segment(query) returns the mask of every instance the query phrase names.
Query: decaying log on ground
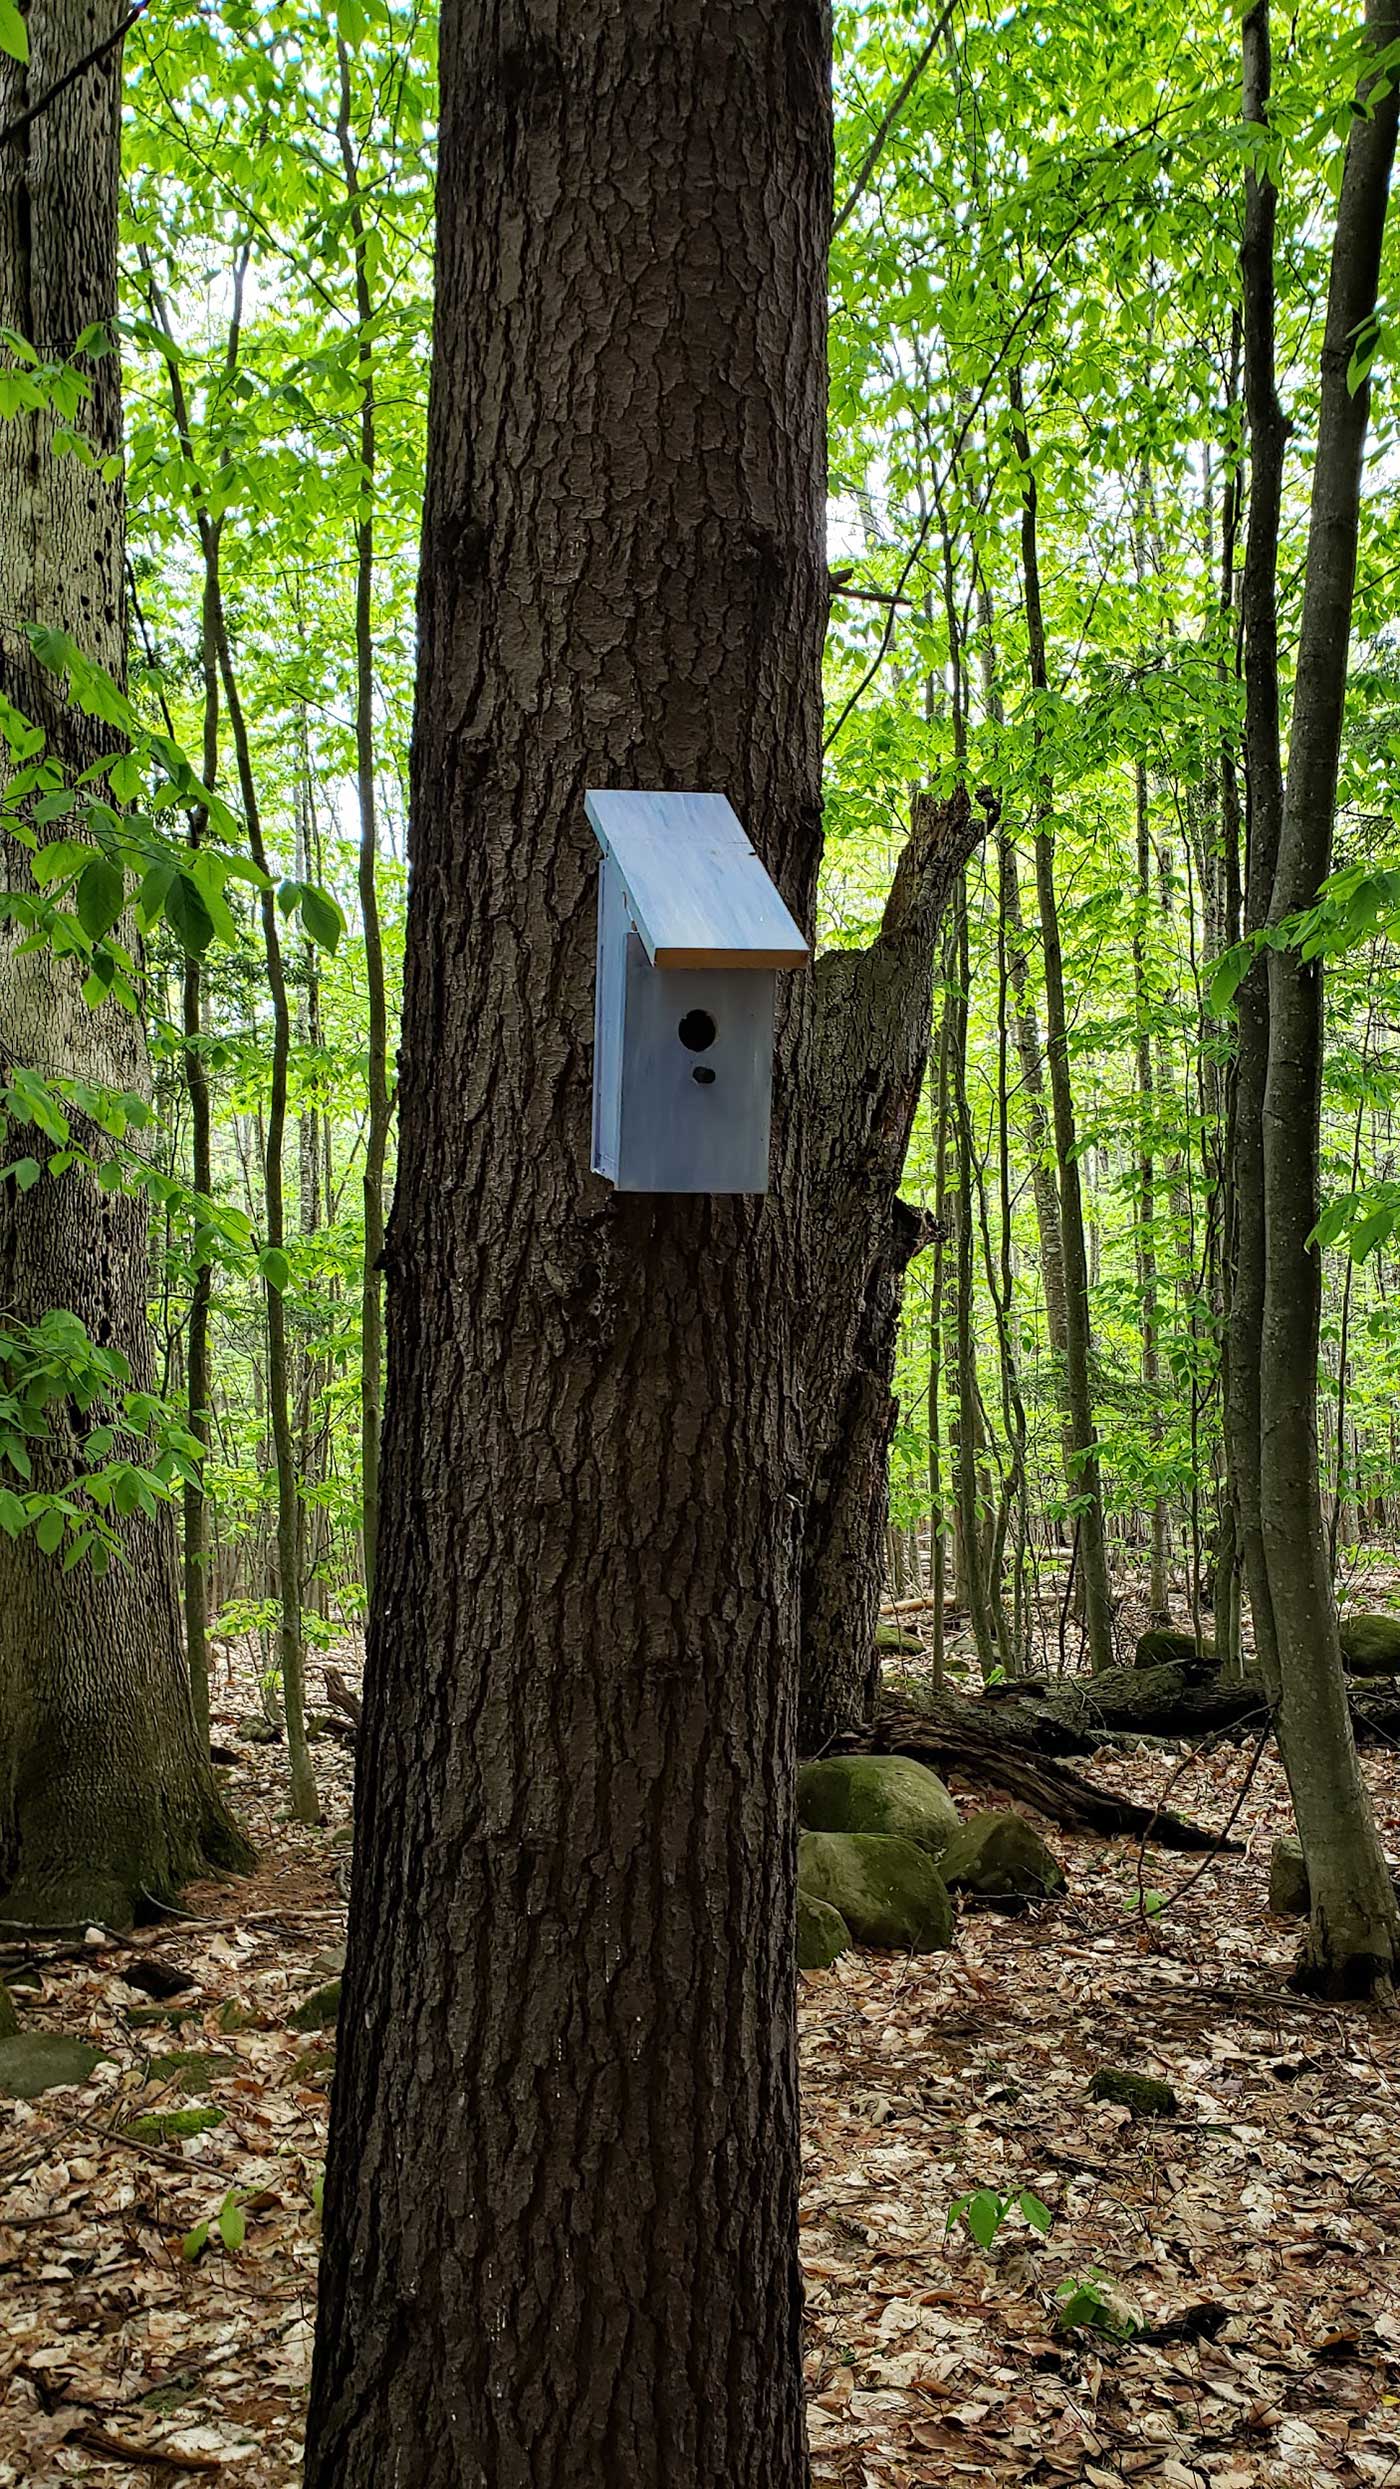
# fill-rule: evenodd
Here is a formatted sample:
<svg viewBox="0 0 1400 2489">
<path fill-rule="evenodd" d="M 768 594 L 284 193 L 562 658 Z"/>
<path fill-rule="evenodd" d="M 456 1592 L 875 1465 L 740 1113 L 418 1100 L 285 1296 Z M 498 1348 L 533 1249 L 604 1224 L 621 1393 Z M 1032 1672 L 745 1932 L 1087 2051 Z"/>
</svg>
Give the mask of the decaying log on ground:
<svg viewBox="0 0 1400 2489">
<path fill-rule="evenodd" d="M 1192 1662 L 1122 1669 L 1062 1681 L 1028 1680 L 991 1688 L 978 1701 L 1008 1719 L 1019 1739 L 1042 1752 L 1088 1754 L 1113 1737 L 1164 1736 L 1190 1741 L 1235 1732 L 1247 1737 L 1263 1726 L 1268 1712 L 1268 1697 L 1259 1678 L 1226 1678 L 1210 1663 Z M 1357 1740 L 1391 1739 L 1400 1731 L 1400 1685 L 1352 1682 L 1351 1705 Z"/>
<path fill-rule="evenodd" d="M 1070 1829 L 1137 1838 L 1147 1832 L 1157 1847 L 1197 1852 L 1241 1847 L 1171 1812 L 1160 1812 L 1105 1790 L 1070 1765 L 1027 1742 L 1008 1715 L 1010 1706 L 988 1704 L 956 1695 L 942 1695 L 926 1711 L 882 1700 L 871 1728 L 841 1741 L 840 1750 L 908 1754 L 941 1774 L 958 1772 L 984 1789 L 996 1789 Z"/>
</svg>

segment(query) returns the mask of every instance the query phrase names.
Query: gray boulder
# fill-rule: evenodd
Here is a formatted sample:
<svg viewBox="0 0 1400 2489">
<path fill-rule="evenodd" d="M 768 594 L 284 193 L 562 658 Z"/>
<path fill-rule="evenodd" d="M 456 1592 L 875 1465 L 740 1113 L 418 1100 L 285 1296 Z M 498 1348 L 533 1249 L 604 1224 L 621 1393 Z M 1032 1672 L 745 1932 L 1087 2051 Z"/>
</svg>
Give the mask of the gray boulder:
<svg viewBox="0 0 1400 2489">
<path fill-rule="evenodd" d="M 923 1656 L 924 1646 L 919 1637 L 905 1630 L 897 1624 L 881 1623 L 876 1627 L 875 1644 L 877 1652 L 883 1656 L 901 1655 Z"/>
<path fill-rule="evenodd" d="M 797 1897 L 797 1960 L 799 1969 L 812 1970 L 828 1967 L 850 1947 L 850 1932 L 839 1911 L 815 1895 L 799 1890 Z"/>
<path fill-rule="evenodd" d="M 939 1856 L 959 1829 L 958 1810 L 941 1780 L 923 1764 L 902 1755 L 853 1755 L 831 1757 L 805 1764 L 798 1773 L 798 1818 L 804 1832 L 895 1835 L 915 1842 L 932 1856 Z"/>
<path fill-rule="evenodd" d="M 66 2036 L 28 2030 L 0 2040 L 0 2097 L 28 2100 L 54 2088 L 85 2083 L 101 2060 L 101 2050 Z"/>
<path fill-rule="evenodd" d="M 1362 1614 L 1341 1619 L 1340 1638 L 1344 1663 L 1351 1673 L 1365 1677 L 1392 1676 L 1400 1673 L 1400 1619 L 1386 1615 Z"/>
<path fill-rule="evenodd" d="M 894 1835 L 813 1831 L 802 1834 L 799 1844 L 798 1889 L 841 1914 L 854 1941 L 877 1948 L 923 1953 L 950 1948 L 953 1940 L 953 1912 L 947 1889 L 928 1852 L 914 1841 Z"/>
<path fill-rule="evenodd" d="M 1133 1665 L 1139 1670 L 1166 1665 L 1213 1666 L 1218 1664 L 1215 1646 L 1208 1642 L 1198 1642 L 1191 1634 L 1171 1628 L 1153 1627 L 1141 1634 L 1136 1647 Z"/>
<path fill-rule="evenodd" d="M 1061 1894 L 1067 1889 L 1064 1871 L 1039 1834 L 1021 1816 L 1010 1810 L 986 1810 L 972 1815 L 962 1825 L 940 1859 L 940 1873 L 950 1890 L 963 1890 L 991 1900 L 1032 1901 Z"/>
<path fill-rule="evenodd" d="M 1269 1909 L 1272 1914 L 1285 1917 L 1307 1917 L 1310 1912 L 1310 1884 L 1301 1842 L 1294 1838 L 1278 1837 L 1273 1843 L 1270 1861 L 1269 1890 Z"/>
</svg>

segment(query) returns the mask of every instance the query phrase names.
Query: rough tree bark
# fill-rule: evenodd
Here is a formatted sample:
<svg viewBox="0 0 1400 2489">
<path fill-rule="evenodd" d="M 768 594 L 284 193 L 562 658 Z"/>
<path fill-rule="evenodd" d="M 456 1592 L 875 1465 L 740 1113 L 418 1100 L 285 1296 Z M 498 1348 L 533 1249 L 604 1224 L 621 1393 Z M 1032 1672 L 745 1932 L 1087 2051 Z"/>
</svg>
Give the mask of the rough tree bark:
<svg viewBox="0 0 1400 2489">
<path fill-rule="evenodd" d="M 389 1363 L 379 1552 L 356 1807 L 357 1854 L 334 2105 L 306 2478 L 310 2489 L 676 2489 L 797 2489 L 804 2476 L 797 2256 L 792 1775 L 803 1494 L 795 1224 L 801 1200 L 787 986 L 775 1102 L 774 1190 L 767 1199 L 617 1196 L 589 1173 L 596 852 L 582 806 L 588 784 L 725 790 L 800 919 L 811 924 L 820 839 L 820 658 L 827 597 L 824 532 L 825 256 L 831 185 L 830 25 L 820 0 L 763 11 L 729 0 L 470 7 L 450 0 L 443 20 L 437 307 L 425 518 L 397 1198 L 387 1250 Z"/>
<path fill-rule="evenodd" d="M 802 1046 L 800 1080 L 807 1123 L 801 1298 L 808 1351 L 805 1381 L 809 1496 L 803 1558 L 799 1742 L 807 1753 L 869 1716 L 878 1684 L 875 1633 L 882 1581 L 890 1438 L 897 1411 L 892 1386 L 905 1270 L 935 1232 L 929 1215 L 900 1200 L 898 1191 L 928 1057 L 932 984 L 939 927 L 951 890 L 985 828 L 964 792 L 943 801 L 921 791 L 913 798 L 911 834 L 901 852 L 877 939 L 866 951 L 831 951 L 818 962 Z"/>
<path fill-rule="evenodd" d="M 1262 1120 L 1265 1250 L 1260 1349 L 1260 1523 L 1279 1670 L 1278 1733 L 1309 1871 L 1311 1917 L 1297 1972 L 1299 1985 L 1344 1996 L 1391 1991 L 1400 1959 L 1400 1922 L 1357 1759 L 1344 1682 L 1318 1467 L 1317 1384 L 1322 1285 L 1321 1258 L 1311 1239 L 1320 1208 L 1320 1116 L 1324 1032 L 1322 966 L 1286 945 L 1268 950 L 1268 1049 Z M 1400 102 L 1393 72 L 1362 86 L 1349 136 L 1334 237 L 1322 358 L 1321 397 L 1286 784 L 1269 918 L 1274 927 L 1315 902 L 1330 869 L 1369 407 L 1369 381 L 1349 386 L 1349 365 L 1375 314 Z M 1400 0 L 1367 0 L 1364 38 L 1373 53 L 1400 39 Z"/>
<path fill-rule="evenodd" d="M 197 1873 L 248 1862 L 198 1741 L 182 1649 L 175 1516 L 165 1511 L 125 1523 L 126 1560 L 101 1578 L 80 1567 L 62 1581 L 29 1532 L 0 1539 L 0 1887 L 8 1917 L 126 1921 Z M 50 449 L 51 420 L 30 413 L 0 425 L 0 690 L 47 732 L 50 753 L 76 772 L 100 756 L 104 742 L 32 658 L 23 624 L 59 626 L 119 680 L 125 672 L 123 484 Z M 66 358 L 84 330 L 115 315 L 120 53 L 115 48 L 0 148 L 0 319 L 49 357 Z M 29 1324 L 54 1307 L 77 1314 L 93 1339 L 126 1357 L 135 1389 L 154 1388 L 146 1205 L 73 1170 L 22 1195 L 0 1187 L 0 1300 L 12 1322 Z M 89 1012 L 72 966 L 0 939 L 0 1012 L 6 1061 L 140 1091 L 149 1079 L 142 1028 L 114 1003 Z M 16 120 L 119 20 L 115 0 L 33 0 L 28 68 L 0 55 L 0 128 Z M 115 352 L 95 362 L 83 429 L 103 456 L 121 449 L 120 373 Z M 36 1485 L 66 1483 L 76 1454 L 57 1422 Z M 24 850 L 12 845 L 0 865 L 8 881 L 25 871 Z"/>
</svg>

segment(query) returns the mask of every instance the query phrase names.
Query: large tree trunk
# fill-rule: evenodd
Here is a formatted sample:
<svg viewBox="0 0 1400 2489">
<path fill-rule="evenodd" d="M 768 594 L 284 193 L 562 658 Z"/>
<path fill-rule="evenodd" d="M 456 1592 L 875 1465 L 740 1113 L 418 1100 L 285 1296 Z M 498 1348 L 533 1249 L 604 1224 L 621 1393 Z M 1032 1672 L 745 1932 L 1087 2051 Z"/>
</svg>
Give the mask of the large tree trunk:
<svg viewBox="0 0 1400 2489">
<path fill-rule="evenodd" d="M 811 923 L 819 845 L 820 658 L 824 621 L 825 248 L 831 188 L 829 23 L 820 0 L 765 12 L 727 0 L 505 13 L 449 2 L 443 25 L 437 312 L 423 557 L 398 1190 L 387 1253 L 389 1361 L 380 1539 L 357 1799 L 357 1860 L 334 2104 L 306 2477 L 310 2489 L 677 2489 L 796 2489 L 804 2475 L 796 2237 L 793 1767 L 802 1490 L 795 1226 L 801 1201 L 788 986 L 775 1101 L 774 1191 L 768 1199 L 617 1196 L 589 1173 L 596 854 L 582 806 L 587 785 L 724 789 L 803 922 Z"/>
<path fill-rule="evenodd" d="M 28 1532 L 0 1538 L 0 1887 L 8 1917 L 125 1921 L 209 1866 L 247 1860 L 199 1745 L 183 1658 L 174 1513 L 124 1524 L 124 1559 L 100 1578 L 83 1564 L 63 1577 Z M 0 425 L 0 690 L 47 732 L 50 753 L 74 773 L 99 758 L 104 742 L 32 658 L 22 627 L 29 620 L 61 628 L 119 680 L 124 673 L 123 496 L 121 480 L 51 451 L 52 421 L 30 413 Z M 67 358 L 82 331 L 115 315 L 119 132 L 117 52 L 61 91 L 0 153 L 0 320 L 55 360 Z M 57 1308 L 76 1314 L 94 1341 L 122 1353 L 137 1391 L 154 1387 L 145 1199 L 104 1189 L 75 1169 L 21 1194 L 0 1186 L 0 1304 L 16 1329 Z M 0 940 L 0 1015 L 7 1061 L 141 1092 L 149 1077 L 141 1025 L 113 1002 L 89 1011 L 74 966 Z M 18 118 L 118 22 L 114 0 L 34 0 L 28 70 L 0 55 L 0 126 Z M 82 427 L 102 457 L 121 451 L 119 366 L 114 352 L 97 361 Z M 36 1466 L 35 1487 L 61 1488 L 72 1477 L 78 1445 L 51 1411 L 52 1441 Z M 2 861 L 7 881 L 27 874 L 24 850 L 11 844 Z"/>
<path fill-rule="evenodd" d="M 889 1443 L 897 1412 L 892 1390 L 904 1276 L 909 1260 L 933 1237 L 933 1221 L 897 1196 L 929 1048 L 931 990 L 939 924 L 960 870 L 984 831 L 964 792 L 942 801 L 922 792 L 914 797 L 911 835 L 901 853 L 877 939 L 866 952 L 830 951 L 818 963 L 802 1052 L 801 1087 L 807 1123 L 802 1250 L 809 1495 L 803 1561 L 799 1742 L 806 1753 L 869 1716 L 878 1681 L 875 1634 L 884 1565 Z"/>
<path fill-rule="evenodd" d="M 1344 1995 L 1391 1990 L 1400 1954 L 1400 1923 L 1355 1752 L 1343 1674 L 1318 1468 L 1317 1381 L 1322 1282 L 1321 1256 L 1311 1239 L 1319 1212 L 1324 972 L 1292 946 L 1268 954 L 1268 1050 L 1261 1133 L 1266 1241 L 1260 1360 L 1260 1518 L 1279 1674 L 1278 1732 L 1309 1870 L 1311 1921 L 1297 1976 L 1310 1987 Z M 1375 312 L 1400 99 L 1395 84 L 1376 82 L 1351 126 L 1334 240 L 1322 361 L 1322 388 L 1285 798 L 1269 919 L 1274 926 L 1314 904 L 1330 868 L 1369 404 L 1369 382 L 1349 386 L 1348 365 Z M 1400 38 L 1400 0 L 1367 0 L 1366 37 L 1375 52 Z"/>
</svg>

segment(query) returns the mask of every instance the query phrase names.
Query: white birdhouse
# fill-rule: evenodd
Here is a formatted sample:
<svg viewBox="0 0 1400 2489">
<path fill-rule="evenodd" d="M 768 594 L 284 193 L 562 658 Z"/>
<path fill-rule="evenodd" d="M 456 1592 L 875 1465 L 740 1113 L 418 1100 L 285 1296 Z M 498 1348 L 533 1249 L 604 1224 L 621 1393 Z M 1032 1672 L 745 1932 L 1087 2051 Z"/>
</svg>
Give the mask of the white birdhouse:
<svg viewBox="0 0 1400 2489">
<path fill-rule="evenodd" d="M 775 975 L 808 960 L 807 945 L 725 797 L 715 794 L 589 791 L 585 808 L 604 855 L 599 887 L 595 1025 L 593 1167 L 623 1192 L 764 1194 L 768 1188 Z"/>
</svg>

